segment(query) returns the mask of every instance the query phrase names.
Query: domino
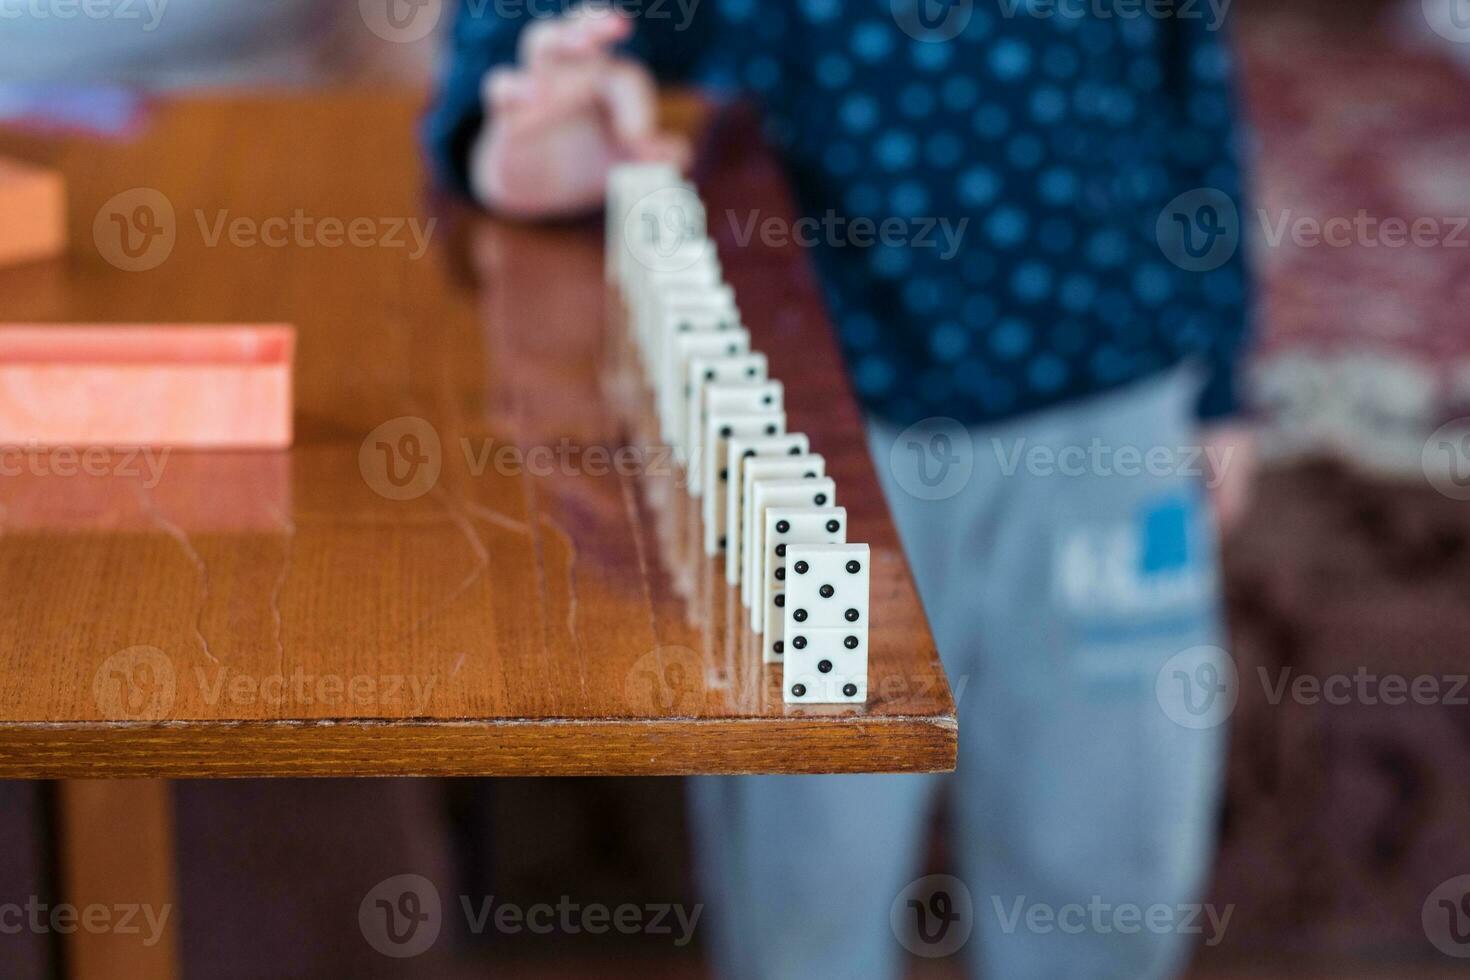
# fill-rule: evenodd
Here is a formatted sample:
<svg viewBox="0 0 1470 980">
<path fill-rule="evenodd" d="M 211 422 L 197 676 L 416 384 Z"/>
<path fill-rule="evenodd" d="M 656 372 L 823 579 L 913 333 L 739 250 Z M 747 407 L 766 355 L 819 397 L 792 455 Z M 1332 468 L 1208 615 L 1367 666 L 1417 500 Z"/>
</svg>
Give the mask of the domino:
<svg viewBox="0 0 1470 980">
<path fill-rule="evenodd" d="M 789 548 L 795 544 L 833 544 L 846 542 L 847 514 L 844 507 L 826 508 L 809 507 L 795 508 L 773 507 L 766 510 L 765 553 L 759 561 L 763 569 L 760 604 L 763 610 L 763 661 L 767 663 L 781 662 L 784 654 L 784 624 L 785 580 L 788 573 L 786 558 Z"/>
<path fill-rule="evenodd" d="M 704 391 L 702 420 L 718 415 L 782 413 L 781 426 L 777 432 L 766 431 L 765 435 L 776 435 L 784 431 L 784 390 L 780 381 L 767 381 L 706 384 Z M 701 461 L 704 472 L 703 520 L 714 525 L 721 540 L 727 539 L 726 508 L 731 475 L 728 465 L 728 438 L 720 443 L 709 443 L 710 453 Z"/>
<path fill-rule="evenodd" d="M 752 629 L 761 633 L 764 614 L 761 590 L 765 569 L 757 566 L 757 561 L 765 552 L 765 511 L 771 507 L 832 507 L 837 505 L 835 482 L 829 477 L 820 477 L 814 480 L 805 479 L 760 481 L 752 485 L 750 510 L 747 514 L 746 526 L 751 530 L 750 540 L 745 545 L 752 560 L 746 589 L 742 589 L 742 600 L 751 610 Z"/>
<path fill-rule="evenodd" d="M 664 290 L 653 297 L 650 315 L 653 321 L 647 330 L 649 342 L 645 350 L 645 368 L 656 389 L 662 390 L 670 381 L 666 376 L 666 354 L 672 334 L 708 330 L 730 330 L 742 326 L 732 291 L 728 285 L 721 284 L 714 287 L 678 287 Z"/>
<path fill-rule="evenodd" d="M 867 699 L 868 651 L 868 631 L 864 629 L 825 628 L 821 629 L 798 628 L 792 631 L 788 622 L 789 643 L 784 657 L 783 680 L 783 699 L 786 704 L 865 703 Z"/>
<path fill-rule="evenodd" d="M 674 339 L 674 357 L 678 364 L 680 375 L 687 374 L 689 361 L 695 357 L 735 357 L 749 353 L 750 340 L 748 331 L 743 328 L 731 331 L 711 331 L 677 335 Z M 703 491 L 702 472 L 697 454 L 703 433 L 703 420 L 697 417 L 688 421 L 690 437 L 683 445 L 675 444 L 680 456 L 688 462 L 688 491 L 697 498 Z"/>
<path fill-rule="evenodd" d="M 687 375 L 687 363 L 677 343 L 682 338 L 707 334 L 721 335 L 743 329 L 738 316 L 733 310 L 706 309 L 695 312 L 686 311 L 679 321 L 678 328 L 669 335 L 658 353 L 652 369 L 660 422 L 668 431 L 666 436 L 671 442 L 674 434 L 672 430 L 674 418 L 681 411 L 684 401 L 683 382 Z"/>
<path fill-rule="evenodd" d="M 868 617 L 870 586 L 870 550 L 867 544 L 791 544 L 786 552 L 787 569 L 783 627 L 785 635 L 783 698 L 786 703 L 862 703 L 866 701 L 868 664 Z"/>
<path fill-rule="evenodd" d="M 725 546 L 723 522 L 724 510 L 716 511 L 714 504 L 717 498 L 714 485 L 724 467 L 722 462 L 727 456 L 728 441 L 735 436 L 776 436 L 785 432 L 785 412 L 779 410 L 732 413 L 719 412 L 707 414 L 704 425 L 704 444 L 696 449 L 692 459 L 697 461 L 707 483 L 703 511 L 705 550 L 707 555 L 715 557 Z"/>
<path fill-rule="evenodd" d="M 636 201 L 657 187 L 678 184 L 681 179 L 679 172 L 672 165 L 660 163 L 627 163 L 616 165 L 610 169 L 608 179 L 606 219 L 606 277 L 611 282 L 616 281 L 620 272 L 620 262 L 623 251 L 622 239 L 625 219 Z"/>
<path fill-rule="evenodd" d="M 729 544 L 726 554 L 726 574 L 728 584 L 742 588 L 744 571 L 747 564 L 747 548 L 749 533 L 746 529 L 746 506 L 752 483 L 762 480 L 816 479 L 826 475 L 824 458 L 819 455 L 788 455 L 763 458 L 739 455 L 733 442 L 728 451 L 728 468 L 732 477 L 727 493 L 727 512 L 726 525 Z"/>
<path fill-rule="evenodd" d="M 650 189 L 631 203 L 624 215 L 622 225 L 623 256 L 621 261 L 624 274 L 635 273 L 638 266 L 654 271 L 677 271 L 693 261 L 701 249 L 709 247 L 705 209 L 693 187 L 684 181 Z"/>
<path fill-rule="evenodd" d="M 802 544 L 790 546 L 787 551 L 786 600 L 785 606 L 786 628 L 789 635 L 793 626 L 806 629 L 866 629 L 869 606 L 869 547 L 865 544 Z"/>
<path fill-rule="evenodd" d="M 650 312 L 656 296 L 668 292 L 706 290 L 717 288 L 723 281 L 719 262 L 711 247 L 689 267 L 673 271 L 661 271 L 645 270 L 625 280 L 625 294 L 630 316 L 630 325 L 639 344 L 644 346 L 649 342 Z"/>
<path fill-rule="evenodd" d="M 66 245 L 66 217 L 65 184 L 60 172 L 0 158 L 0 266 L 53 257 L 62 253 Z"/>
<path fill-rule="evenodd" d="M 810 448 L 808 437 L 802 433 L 782 433 L 776 436 L 748 436 L 736 435 L 727 442 L 726 459 L 735 458 L 746 460 L 753 458 L 807 455 Z"/>
<path fill-rule="evenodd" d="M 711 383 L 752 382 L 767 380 L 768 367 L 765 355 L 756 351 L 745 355 L 709 357 L 700 354 L 689 357 L 678 398 L 679 403 L 673 414 L 673 443 L 686 451 L 697 422 L 698 409 L 703 403 L 704 386 Z"/>
</svg>

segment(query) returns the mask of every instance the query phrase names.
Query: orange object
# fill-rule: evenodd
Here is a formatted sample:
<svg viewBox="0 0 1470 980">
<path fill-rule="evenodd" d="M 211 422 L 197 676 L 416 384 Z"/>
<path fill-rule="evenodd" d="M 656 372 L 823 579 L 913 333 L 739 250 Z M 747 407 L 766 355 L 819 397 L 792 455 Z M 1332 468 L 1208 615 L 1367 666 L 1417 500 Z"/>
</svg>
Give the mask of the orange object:
<svg viewBox="0 0 1470 980">
<path fill-rule="evenodd" d="M 168 326 L 23 324 L 0 327 L 0 446 L 166 446 L 183 449 L 284 448 L 292 442 L 292 367 L 295 343 L 295 328 L 286 325 Z"/>
<path fill-rule="evenodd" d="M 9 159 L 0 159 L 0 266 L 56 256 L 64 251 L 66 244 L 65 183 L 59 172 L 25 164 Z"/>
</svg>

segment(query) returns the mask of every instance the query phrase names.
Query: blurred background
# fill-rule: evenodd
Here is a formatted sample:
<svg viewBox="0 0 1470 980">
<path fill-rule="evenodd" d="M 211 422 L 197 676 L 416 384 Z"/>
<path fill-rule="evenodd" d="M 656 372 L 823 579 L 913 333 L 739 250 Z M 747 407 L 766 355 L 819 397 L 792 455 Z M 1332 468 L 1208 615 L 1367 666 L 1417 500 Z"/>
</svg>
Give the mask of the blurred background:
<svg viewBox="0 0 1470 980">
<path fill-rule="evenodd" d="M 1225 941 L 1197 952 L 1197 977 L 1437 977 L 1470 972 L 1428 941 L 1421 910 L 1438 885 L 1470 869 L 1470 689 L 1452 690 L 1470 662 L 1470 226 L 1470 4 L 1462 0 L 1238 0 L 1230 12 L 1253 139 L 1249 165 L 1261 340 L 1252 374 L 1266 463 L 1251 516 L 1226 544 L 1233 653 L 1244 682 L 1235 715 L 1222 844 L 1209 903 L 1234 910 Z M 667 936 L 459 935 L 410 967 L 383 959 L 362 940 L 355 900 L 385 876 L 411 871 L 454 884 L 458 892 L 530 903 L 566 894 L 585 902 L 694 904 L 679 780 L 592 780 L 186 782 L 176 788 L 185 974 L 223 978 L 271 976 L 701 976 L 701 938 L 681 948 Z M 429 91 L 449 5 L 430 0 L 385 4 L 292 0 L 136 0 L 133 17 L 94 17 L 64 3 L 0 0 L 0 127 L 79 129 L 122 140 L 144 128 L 152 99 L 209 97 L 222 89 L 285 93 L 332 87 Z M 0 782 L 0 903 L 51 893 L 46 786 Z M 1364 675 L 1439 678 L 1443 696 L 1427 705 L 1272 695 L 1280 679 Z M 1396 245 L 1376 230 L 1328 244 L 1310 235 L 1312 223 L 1358 216 L 1431 220 L 1422 239 Z M 0 933 L 0 977 L 47 977 L 56 953 L 47 937 Z M 915 977 L 960 976 L 956 965 L 914 960 Z M 929 863 L 943 872 L 947 857 L 936 843 Z"/>
</svg>

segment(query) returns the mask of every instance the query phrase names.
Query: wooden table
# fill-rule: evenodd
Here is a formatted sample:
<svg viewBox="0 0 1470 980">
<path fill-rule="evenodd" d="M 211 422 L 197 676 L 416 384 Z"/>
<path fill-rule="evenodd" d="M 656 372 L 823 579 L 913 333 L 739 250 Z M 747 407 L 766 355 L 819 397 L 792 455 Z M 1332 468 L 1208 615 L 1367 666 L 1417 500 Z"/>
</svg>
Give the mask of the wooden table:
<svg viewBox="0 0 1470 980">
<path fill-rule="evenodd" d="M 779 773 L 949 770 L 956 759 L 956 710 L 877 483 L 807 258 L 798 251 L 735 246 L 725 213 L 790 214 L 779 177 L 744 125 L 714 127 L 718 165 L 699 176 L 752 337 L 787 388 L 790 424 L 826 456 L 850 514 L 851 536 L 874 547 L 870 703 L 862 709 L 784 706 L 778 669 L 763 667 L 737 598 L 696 544 L 697 517 L 649 423 L 649 394 L 634 369 L 603 280 L 599 223 L 533 228 L 496 223 L 426 196 L 413 130 L 416 100 L 337 96 L 194 100 L 157 106 L 139 139 L 111 142 L 0 132 L 0 152 L 60 167 L 69 179 L 71 251 L 63 261 L 0 270 L 0 322 L 292 322 L 299 328 L 295 447 L 288 453 L 182 454 L 149 460 L 100 447 L 90 463 L 9 447 L 0 499 L 0 776 L 45 778 L 242 776 Z M 93 815 L 130 783 L 77 784 L 62 795 Z M 172 232 L 171 250 L 150 268 L 169 240 L 136 238 L 125 252 L 113 213 L 134 220 Z"/>
</svg>

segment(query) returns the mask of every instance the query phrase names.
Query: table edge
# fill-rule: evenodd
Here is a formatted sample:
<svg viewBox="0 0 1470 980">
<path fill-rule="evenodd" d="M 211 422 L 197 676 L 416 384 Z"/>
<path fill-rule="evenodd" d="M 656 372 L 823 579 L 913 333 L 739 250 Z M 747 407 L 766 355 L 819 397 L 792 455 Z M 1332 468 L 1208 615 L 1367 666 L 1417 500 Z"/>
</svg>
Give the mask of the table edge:
<svg viewBox="0 0 1470 980">
<path fill-rule="evenodd" d="M 815 722 L 812 718 L 640 719 L 500 719 L 452 721 L 301 721 L 54 723 L 0 724 L 0 779 L 376 776 L 657 776 L 719 774 L 923 773 L 954 771 L 959 730 L 954 715 L 832 718 Z M 770 765 L 772 739 L 790 748 L 790 765 Z"/>
</svg>

